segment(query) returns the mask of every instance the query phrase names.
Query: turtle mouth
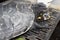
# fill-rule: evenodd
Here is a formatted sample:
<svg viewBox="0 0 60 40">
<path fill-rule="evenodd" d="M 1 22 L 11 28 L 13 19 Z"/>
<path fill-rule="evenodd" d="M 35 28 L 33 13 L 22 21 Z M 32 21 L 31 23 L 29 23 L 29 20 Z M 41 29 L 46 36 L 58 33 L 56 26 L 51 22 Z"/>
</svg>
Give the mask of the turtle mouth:
<svg viewBox="0 0 60 40">
<path fill-rule="evenodd" d="M 2 3 L 6 1 L 9 1 L 7 0 L 0 0 L 0 3 Z"/>
</svg>

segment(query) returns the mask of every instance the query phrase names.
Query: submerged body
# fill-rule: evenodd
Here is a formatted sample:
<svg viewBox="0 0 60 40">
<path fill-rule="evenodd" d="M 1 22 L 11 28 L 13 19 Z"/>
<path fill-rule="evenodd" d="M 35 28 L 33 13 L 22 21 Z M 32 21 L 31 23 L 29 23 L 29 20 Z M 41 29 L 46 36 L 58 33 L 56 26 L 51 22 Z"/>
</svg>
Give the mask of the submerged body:
<svg viewBox="0 0 60 40">
<path fill-rule="evenodd" d="M 11 1 L 11 2 L 7 4 L 2 4 L 4 3 L 0 4 L 0 39 L 5 39 L 3 40 L 15 37 L 24 33 L 28 31 L 32 25 L 34 20 L 34 14 L 31 8 L 30 9 L 31 4 L 26 2 L 21 1 L 23 2 L 18 1 L 20 2 L 15 1 Z"/>
</svg>

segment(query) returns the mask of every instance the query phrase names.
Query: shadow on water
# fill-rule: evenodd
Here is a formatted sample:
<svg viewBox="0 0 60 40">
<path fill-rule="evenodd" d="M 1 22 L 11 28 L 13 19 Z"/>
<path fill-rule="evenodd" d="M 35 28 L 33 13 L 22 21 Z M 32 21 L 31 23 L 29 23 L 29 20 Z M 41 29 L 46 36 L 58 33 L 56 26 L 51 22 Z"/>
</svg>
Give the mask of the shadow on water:
<svg viewBox="0 0 60 40">
<path fill-rule="evenodd" d="M 7 1 L 8 0 L 0 0 L 0 3 Z"/>
<path fill-rule="evenodd" d="M 56 27 L 53 33 L 50 38 L 50 40 L 60 40 L 60 20 Z"/>
</svg>

